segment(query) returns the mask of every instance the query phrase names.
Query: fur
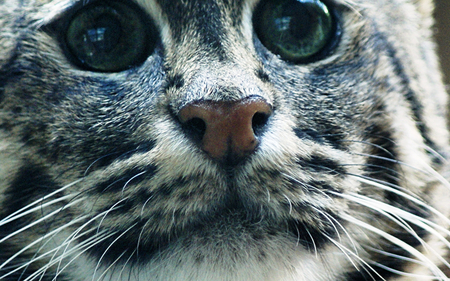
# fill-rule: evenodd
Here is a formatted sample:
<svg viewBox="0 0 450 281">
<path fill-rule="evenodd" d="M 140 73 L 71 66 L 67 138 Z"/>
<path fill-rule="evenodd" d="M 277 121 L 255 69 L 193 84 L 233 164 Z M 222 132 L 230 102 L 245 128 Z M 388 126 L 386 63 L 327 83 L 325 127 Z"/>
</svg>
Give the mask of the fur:
<svg viewBox="0 0 450 281">
<path fill-rule="evenodd" d="M 66 29 L 79 11 L 103 1 L 47 0 L 4 0 L 0 5 L 0 280 L 12 281 L 21 280 L 219 280 L 299 280 L 316 281 L 349 280 L 448 280 L 449 230 L 448 135 L 445 118 L 447 102 L 432 38 L 432 3 L 426 0 L 385 0 L 323 1 L 333 12 L 337 23 L 335 44 L 323 55 L 307 62 L 293 63 L 267 49 L 255 30 L 255 14 L 263 1 L 251 0 L 116 0 L 112 2 L 144 19 L 150 52 L 140 61 L 118 71 L 99 71 L 74 60 L 64 43 Z M 257 106 L 264 102 L 266 118 L 252 128 L 257 145 L 242 157 L 233 156 L 230 142 L 227 157 L 218 159 L 206 149 L 197 125 L 187 125 L 181 117 L 188 108 L 204 104 L 233 105 L 241 101 Z"/>
</svg>

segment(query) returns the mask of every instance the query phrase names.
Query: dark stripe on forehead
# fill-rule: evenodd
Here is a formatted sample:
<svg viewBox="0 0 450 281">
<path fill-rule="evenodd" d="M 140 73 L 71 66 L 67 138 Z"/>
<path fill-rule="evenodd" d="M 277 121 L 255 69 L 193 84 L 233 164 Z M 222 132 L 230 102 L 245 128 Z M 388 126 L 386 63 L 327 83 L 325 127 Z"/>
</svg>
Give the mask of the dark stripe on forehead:
<svg viewBox="0 0 450 281">
<path fill-rule="evenodd" d="M 227 6 L 223 3 L 219 4 L 217 1 L 193 0 L 189 1 L 167 0 L 158 0 L 161 6 L 163 11 L 167 16 L 171 30 L 171 34 L 176 43 L 186 40 L 186 36 L 193 36 L 199 39 L 201 46 L 198 48 L 204 48 L 209 53 L 217 56 L 221 60 L 226 59 L 226 53 L 223 44 L 226 32 L 224 27 L 225 15 L 224 10 Z"/>
</svg>

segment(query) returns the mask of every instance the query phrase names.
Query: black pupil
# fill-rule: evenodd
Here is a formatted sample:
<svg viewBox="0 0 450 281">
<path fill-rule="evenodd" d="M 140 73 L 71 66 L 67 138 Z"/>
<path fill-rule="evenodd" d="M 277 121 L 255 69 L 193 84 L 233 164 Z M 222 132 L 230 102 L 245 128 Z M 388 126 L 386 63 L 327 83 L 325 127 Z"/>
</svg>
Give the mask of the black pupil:
<svg viewBox="0 0 450 281">
<path fill-rule="evenodd" d="M 310 12 L 308 10 L 306 5 L 297 2 L 290 5 L 285 5 L 284 10 L 282 14 L 282 19 L 286 19 L 289 23 L 289 30 L 291 35 L 295 38 L 299 40 L 307 36 L 310 31 L 315 24 L 317 24 L 315 18 L 311 16 Z"/>
<path fill-rule="evenodd" d="M 93 20 L 94 24 L 95 23 L 93 27 L 86 30 L 86 32 L 83 36 L 83 41 L 91 44 L 94 50 L 105 53 L 109 53 L 116 47 L 119 42 L 121 35 L 121 31 L 122 29 L 119 21 L 113 16 L 109 14 L 104 14 Z"/>
</svg>

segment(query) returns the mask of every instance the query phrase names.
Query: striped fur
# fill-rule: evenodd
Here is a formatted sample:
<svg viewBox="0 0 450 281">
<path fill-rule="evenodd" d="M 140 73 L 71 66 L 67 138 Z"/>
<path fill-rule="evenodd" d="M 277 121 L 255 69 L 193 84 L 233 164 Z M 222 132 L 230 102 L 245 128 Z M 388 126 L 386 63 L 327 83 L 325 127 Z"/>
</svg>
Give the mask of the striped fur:
<svg viewBox="0 0 450 281">
<path fill-rule="evenodd" d="M 153 50 L 143 62 L 124 71 L 97 72 L 75 65 L 64 52 L 57 30 L 78 10 L 97 1 L 53 0 L 4 0 L 0 5 L 0 280 L 60 280 L 64 281 L 109 280 L 302 280 L 307 281 L 358 280 L 449 280 L 450 258 L 448 152 L 446 121 L 446 97 L 432 41 L 432 5 L 426 0 L 333 0 L 323 2 L 336 10 L 341 35 L 335 49 L 323 58 L 304 64 L 289 63 L 269 51 L 255 35 L 252 18 L 259 0 L 140 0 L 119 2 L 139 8 L 159 35 Z M 182 108 L 197 101 L 232 102 L 256 96 L 268 103 L 274 112 L 258 133 L 259 145 L 244 161 L 222 163 L 208 156 L 177 118 Z"/>
</svg>

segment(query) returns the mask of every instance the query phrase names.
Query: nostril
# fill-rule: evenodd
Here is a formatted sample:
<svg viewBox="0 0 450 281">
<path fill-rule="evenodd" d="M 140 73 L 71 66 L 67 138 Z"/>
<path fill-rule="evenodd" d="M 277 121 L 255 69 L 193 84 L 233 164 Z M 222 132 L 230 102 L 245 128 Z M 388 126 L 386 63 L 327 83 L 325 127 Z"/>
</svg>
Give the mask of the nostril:
<svg viewBox="0 0 450 281">
<path fill-rule="evenodd" d="M 261 112 L 256 112 L 252 118 L 252 128 L 255 135 L 257 136 L 261 134 L 266 126 L 267 123 L 269 119 L 270 115 L 269 113 Z"/>
<path fill-rule="evenodd" d="M 184 130 L 188 132 L 188 134 L 194 137 L 196 141 L 201 141 L 203 138 L 205 134 L 207 125 L 205 121 L 200 118 L 196 117 L 193 118 L 188 120 L 183 123 L 183 126 Z"/>
</svg>

